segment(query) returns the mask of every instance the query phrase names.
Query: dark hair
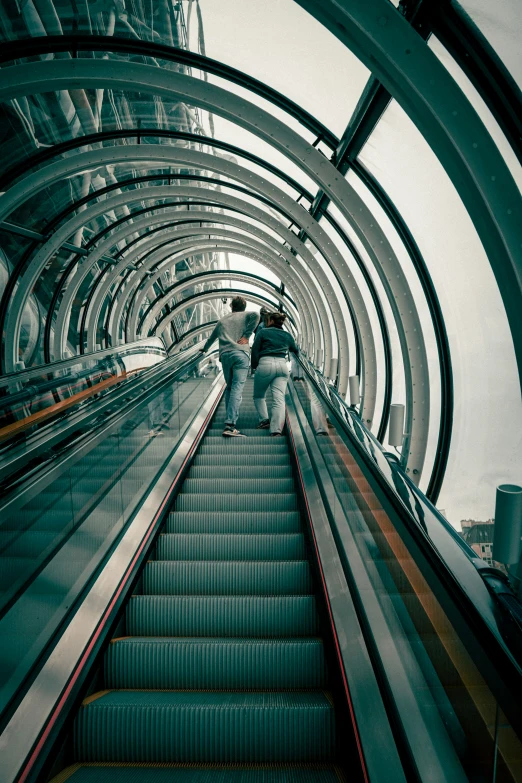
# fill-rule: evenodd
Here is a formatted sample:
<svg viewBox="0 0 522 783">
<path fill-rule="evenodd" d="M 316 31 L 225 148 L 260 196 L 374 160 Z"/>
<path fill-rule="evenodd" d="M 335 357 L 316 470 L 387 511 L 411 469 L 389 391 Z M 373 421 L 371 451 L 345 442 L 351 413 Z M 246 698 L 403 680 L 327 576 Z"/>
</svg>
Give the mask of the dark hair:
<svg viewBox="0 0 522 783">
<path fill-rule="evenodd" d="M 269 318 L 273 325 L 279 328 L 282 327 L 287 317 L 285 313 L 278 312 L 270 313 Z"/>
<path fill-rule="evenodd" d="M 231 301 L 231 308 L 233 312 L 243 312 L 246 308 L 246 300 L 240 296 L 235 296 Z"/>
</svg>

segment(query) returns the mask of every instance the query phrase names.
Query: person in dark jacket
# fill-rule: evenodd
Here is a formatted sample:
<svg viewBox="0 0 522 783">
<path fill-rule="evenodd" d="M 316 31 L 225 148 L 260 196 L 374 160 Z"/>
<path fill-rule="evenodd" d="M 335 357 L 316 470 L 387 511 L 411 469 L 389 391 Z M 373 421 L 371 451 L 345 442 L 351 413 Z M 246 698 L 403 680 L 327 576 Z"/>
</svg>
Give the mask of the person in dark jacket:
<svg viewBox="0 0 522 783">
<path fill-rule="evenodd" d="M 286 318 L 285 313 L 275 312 L 268 316 L 266 327 L 257 333 L 252 349 L 251 360 L 251 368 L 255 371 L 254 382 L 254 401 L 259 418 L 257 429 L 270 429 L 271 436 L 281 436 L 284 424 L 285 408 L 285 396 L 289 375 L 287 360 L 288 351 L 298 354 L 299 350 L 291 334 L 282 328 Z M 266 393 L 270 387 L 272 394 L 271 416 L 269 420 L 266 400 Z"/>
</svg>

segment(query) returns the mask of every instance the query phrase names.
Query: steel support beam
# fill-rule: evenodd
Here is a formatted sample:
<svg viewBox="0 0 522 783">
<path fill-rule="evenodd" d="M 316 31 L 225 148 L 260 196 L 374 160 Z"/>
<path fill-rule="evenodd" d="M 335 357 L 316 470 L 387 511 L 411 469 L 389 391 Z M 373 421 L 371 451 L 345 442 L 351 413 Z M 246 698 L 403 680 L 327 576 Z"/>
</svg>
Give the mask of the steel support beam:
<svg viewBox="0 0 522 783">
<path fill-rule="evenodd" d="M 86 87 L 99 87 L 109 81 L 113 87 L 118 88 L 132 83 L 134 87 L 165 97 L 175 94 L 194 104 L 222 115 L 257 134 L 285 154 L 311 176 L 336 204 L 364 243 L 390 299 L 390 303 L 397 323 L 405 322 L 401 345 L 404 357 L 407 395 L 407 426 L 408 435 L 405 451 L 410 460 L 413 474 L 419 477 L 423 463 L 429 423 L 429 385 L 427 361 L 420 322 L 407 280 L 389 242 L 363 201 L 348 183 L 322 155 L 293 131 L 271 116 L 241 98 L 213 85 L 179 74 L 166 74 L 146 66 L 120 63 L 77 60 L 68 65 L 66 76 L 62 64 L 53 61 L 38 63 L 38 75 L 32 64 L 9 68 L 6 88 L 0 90 L 0 98 L 36 92 L 43 79 L 47 88 L 61 89 L 65 84 Z M 8 193 L 0 203 L 0 210 L 5 210 L 22 189 L 19 182 Z M 341 368 L 342 383 L 346 387 L 345 373 Z M 308 229 L 306 222 L 301 219 L 301 228 Z M 341 353 L 341 367 L 347 363 Z M 346 265 L 343 271 L 346 279 Z"/>
<path fill-rule="evenodd" d="M 306 210 L 273 184 L 245 169 L 222 159 L 200 152 L 161 145 L 158 149 L 150 145 L 132 145 L 113 148 L 104 148 L 77 155 L 50 165 L 30 175 L 33 188 L 41 188 L 65 175 L 69 175 L 85 167 L 128 161 L 134 166 L 152 165 L 155 160 L 161 161 L 162 165 L 186 165 L 193 168 L 211 170 L 245 183 L 252 189 L 277 201 L 299 226 L 304 221 L 316 245 L 344 283 L 346 294 L 352 302 L 359 326 L 366 339 L 368 368 L 367 381 L 370 391 L 375 375 L 373 338 L 363 299 L 352 275 L 343 258 L 321 227 L 312 221 Z M 36 280 L 50 255 L 75 230 L 97 214 L 102 214 L 106 209 L 107 202 L 102 202 L 76 216 L 57 230 L 47 245 L 37 253 L 24 275 L 25 282 Z M 342 312 L 328 280 L 326 278 L 324 291 L 330 303 L 339 333 L 343 322 Z M 342 382 L 346 388 L 348 369 L 346 347 L 340 344 L 341 376 Z M 13 321 L 15 309 L 11 306 L 7 321 L 12 323 L 13 334 L 7 342 L 10 346 L 19 328 Z M 4 198 L 23 198 L 20 193 L 13 197 L 13 191 L 20 188 L 25 191 L 27 184 L 18 183 L 0 201 L 0 209 Z M 320 265 L 313 255 L 306 251 L 310 266 L 318 276 Z M 121 194 L 111 199 L 111 204 L 126 203 L 130 194 Z M 24 298 L 24 290 L 19 286 L 13 300 Z M 203 189 L 198 189 L 198 199 L 204 198 Z"/>
</svg>

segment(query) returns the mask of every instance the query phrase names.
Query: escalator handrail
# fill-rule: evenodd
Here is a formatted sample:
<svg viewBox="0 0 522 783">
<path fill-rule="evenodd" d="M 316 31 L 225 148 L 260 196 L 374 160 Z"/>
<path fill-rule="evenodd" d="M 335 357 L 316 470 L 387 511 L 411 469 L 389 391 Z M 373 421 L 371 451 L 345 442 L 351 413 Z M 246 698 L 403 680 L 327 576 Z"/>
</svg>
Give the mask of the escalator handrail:
<svg viewBox="0 0 522 783">
<path fill-rule="evenodd" d="M 61 441 L 67 440 L 71 433 L 82 428 L 89 422 L 90 427 L 89 438 L 100 427 L 106 427 L 113 417 L 124 415 L 125 407 L 131 407 L 135 403 L 131 400 L 128 405 L 123 404 L 112 416 L 93 428 L 91 421 L 100 415 L 100 406 L 111 407 L 114 403 L 114 394 L 127 398 L 131 390 L 134 400 L 144 386 L 157 376 L 174 373 L 173 380 L 180 373 L 185 372 L 201 360 L 201 354 L 195 345 L 190 347 L 158 364 L 152 366 L 133 379 L 132 386 L 119 384 L 113 388 L 94 406 L 81 410 L 79 417 L 74 419 L 74 423 L 68 426 L 71 415 L 79 411 L 73 410 L 68 412 L 69 418 L 62 421 L 51 423 L 50 427 L 32 448 L 11 457 L 11 461 L 4 465 L 0 460 L 0 478 L 2 482 L 2 498 L 7 501 L 9 490 L 8 482 L 12 481 L 12 474 L 18 475 L 25 465 L 31 464 L 32 460 L 42 454 L 47 455 L 46 461 L 37 466 L 38 471 L 44 470 L 51 460 L 55 469 L 62 455 L 59 450 Z M 81 447 L 79 441 L 75 441 L 73 449 L 76 450 Z M 71 451 L 67 446 L 65 459 L 71 456 Z M 35 483 L 35 477 L 30 473 L 30 484 Z M 13 448 L 3 456 L 9 457 Z M 18 484 L 17 493 L 22 489 Z M 2 506 L 0 506 L 0 516 L 2 511 Z"/>
<path fill-rule="evenodd" d="M 106 559 L 105 566 L 94 573 L 77 606 L 71 607 L 72 615 L 61 636 L 54 642 L 47 658 L 17 704 L 0 737 L 0 777 L 8 783 L 42 779 L 37 770 L 42 757 L 46 756 L 77 701 L 88 674 L 114 629 L 116 620 L 130 594 L 139 572 L 148 558 L 162 523 L 223 392 L 223 377 L 217 375 L 203 404 L 197 408 L 192 419 L 188 420 L 179 442 L 155 483 L 151 486 L 147 500 L 141 504 Z M 195 356 L 183 366 L 185 370 L 202 358 Z"/>
<path fill-rule="evenodd" d="M 356 444 L 359 449 L 363 446 L 367 456 L 380 471 L 382 476 L 399 501 L 404 504 L 395 486 L 391 484 L 386 474 L 385 466 L 395 473 L 406 490 L 417 498 L 422 506 L 429 510 L 437 519 L 470 560 L 483 562 L 476 552 L 471 548 L 444 516 L 431 502 L 407 474 L 396 455 L 386 450 L 364 423 L 356 411 L 346 403 L 336 389 L 328 383 L 324 376 L 307 360 L 300 356 L 298 360 L 302 366 L 323 396 L 329 401 L 335 400 L 337 407 L 342 410 L 346 418 L 343 424 L 347 433 L 352 437 L 354 433 L 350 432 L 350 428 L 354 431 L 358 428 L 367 440 L 367 444 L 359 438 Z M 423 527 L 421 519 L 416 516 L 416 523 Z M 411 515 L 413 511 L 405 506 L 405 510 Z M 498 569 L 494 569 L 499 575 L 504 576 Z"/>
<path fill-rule="evenodd" d="M 4 386 L 6 382 L 13 383 L 26 383 L 34 377 L 40 377 L 43 375 L 66 370 L 79 364 L 89 361 L 100 361 L 110 356 L 115 356 L 128 354 L 131 350 L 145 349 L 148 347 L 161 351 L 166 357 L 167 353 L 165 346 L 161 338 L 157 337 L 147 337 L 134 342 L 101 350 L 83 354 L 17 371 L 0 376 L 0 384 Z"/>
<path fill-rule="evenodd" d="M 366 428 L 357 413 L 351 409 L 319 371 L 305 359 L 299 357 L 299 362 L 320 398 L 335 416 L 348 440 L 372 475 L 405 524 L 416 545 L 433 567 L 445 589 L 451 596 L 463 617 L 476 629 L 478 637 L 487 645 L 496 644 L 488 652 L 489 657 L 498 661 L 511 673 L 513 685 L 518 681 L 522 690 L 522 640 L 513 608 L 513 601 L 506 601 L 506 596 L 517 601 L 504 574 L 497 569 L 488 566 L 467 545 L 441 514 L 412 482 L 392 454 L 387 454 L 380 444 Z M 392 481 L 398 478 L 411 497 L 421 505 L 425 518 L 433 518 L 432 531 L 441 532 L 438 544 L 433 540 L 421 516 L 413 514 L 414 502 L 410 509 Z M 452 545 L 457 544 L 458 550 L 451 549 L 452 558 L 448 558 L 448 549 L 441 551 L 440 543 L 444 534 L 449 534 Z"/>
</svg>

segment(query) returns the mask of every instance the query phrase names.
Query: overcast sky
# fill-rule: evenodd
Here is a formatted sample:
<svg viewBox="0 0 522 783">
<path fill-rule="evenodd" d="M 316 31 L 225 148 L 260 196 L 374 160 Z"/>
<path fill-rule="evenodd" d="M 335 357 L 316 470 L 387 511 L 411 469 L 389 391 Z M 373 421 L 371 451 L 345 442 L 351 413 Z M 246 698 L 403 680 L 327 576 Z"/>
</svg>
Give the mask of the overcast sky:
<svg viewBox="0 0 522 783">
<path fill-rule="evenodd" d="M 464 518 L 486 519 L 494 515 L 495 487 L 500 483 L 522 483 L 522 408 L 514 352 L 502 301 L 483 247 L 458 195 L 435 156 L 398 104 L 392 104 L 361 156 L 401 210 L 420 247 L 437 288 L 448 331 L 453 362 L 456 402 L 454 431 L 447 476 L 438 504 L 457 528 Z M 331 34 L 291 0 L 201 0 L 207 55 L 244 70 L 301 104 L 339 136 L 343 132 L 368 77 L 369 71 Z M 466 0 L 462 3 L 491 41 L 522 85 L 522 59 L 520 55 L 522 4 L 519 0 Z M 283 157 L 255 137 L 216 116 L 216 136 L 245 147 L 279 166 Z M 458 80 L 491 130 L 499 147 L 506 149 L 504 140 L 464 78 Z M 437 374 L 432 371 L 433 409 L 429 451 L 433 458 L 440 409 Z M 290 163 L 285 169 L 309 188 L 311 182 Z M 197 19 L 192 13 L 190 35 L 192 48 L 196 49 Z M 403 383 L 395 384 L 393 402 L 404 402 Z M 510 164 L 517 182 L 522 182 L 518 161 L 511 155 Z M 430 324 L 424 301 L 420 306 L 423 324 Z M 432 46 L 444 63 L 445 52 L 433 42 Z M 428 348 L 434 347 L 433 334 L 427 333 Z"/>
</svg>

